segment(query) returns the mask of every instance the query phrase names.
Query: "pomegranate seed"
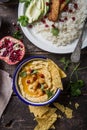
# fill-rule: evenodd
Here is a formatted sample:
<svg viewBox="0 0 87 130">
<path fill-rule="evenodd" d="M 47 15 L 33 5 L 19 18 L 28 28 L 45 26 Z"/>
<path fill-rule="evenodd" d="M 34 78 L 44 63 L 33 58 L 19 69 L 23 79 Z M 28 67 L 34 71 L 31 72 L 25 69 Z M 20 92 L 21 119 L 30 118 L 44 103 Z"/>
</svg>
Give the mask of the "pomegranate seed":
<svg viewBox="0 0 87 130">
<path fill-rule="evenodd" d="M 5 42 L 2 46 L 2 48 L 7 48 L 8 44 L 9 43 L 6 44 Z"/>
<path fill-rule="evenodd" d="M 69 12 L 70 13 L 74 12 L 70 9 Z"/>
<path fill-rule="evenodd" d="M 32 27 L 31 23 L 30 25 L 28 25 L 29 28 L 33 28 Z"/>
<path fill-rule="evenodd" d="M 33 69 L 29 69 L 29 71 L 31 74 L 34 70 Z"/>
<path fill-rule="evenodd" d="M 72 17 L 72 20 L 75 21 L 75 17 Z"/>
<path fill-rule="evenodd" d="M 16 27 L 16 30 L 19 31 L 21 29 L 18 27 Z"/>
<path fill-rule="evenodd" d="M 3 52 L 2 56 L 5 57 L 9 55 L 9 54 L 8 50 L 7 50 Z"/>
<path fill-rule="evenodd" d="M 47 17 L 45 14 L 44 18 L 46 19 Z"/>
<path fill-rule="evenodd" d="M 33 81 L 36 81 L 37 79 L 36 75 L 34 78 L 33 76 Z"/>
<path fill-rule="evenodd" d="M 44 78 L 44 74 L 40 74 L 38 75 L 42 78 Z"/>
<path fill-rule="evenodd" d="M 43 19 L 41 19 L 41 22 L 45 24 L 47 22 Z"/>
<path fill-rule="evenodd" d="M 74 5 L 75 10 L 76 9 L 78 9 L 78 6 L 76 2 Z"/>
<path fill-rule="evenodd" d="M 20 60 L 21 52 L 20 50 L 14 50 L 11 54 L 9 58 L 12 62 L 19 61 Z"/>
<path fill-rule="evenodd" d="M 12 45 L 7 48 L 10 53 L 13 49 L 13 45 Z"/>
<path fill-rule="evenodd" d="M 23 39 L 20 39 L 21 42 L 23 42 Z M 21 48 L 23 48 L 22 45 Z"/>
<path fill-rule="evenodd" d="M 66 1 L 64 0 L 60 0 L 61 4 Z"/>
<path fill-rule="evenodd" d="M 64 20 L 60 19 L 59 20 L 60 22 L 64 22 Z"/>
<path fill-rule="evenodd" d="M 68 6 L 65 6 L 64 11 L 68 11 Z"/>
<path fill-rule="evenodd" d="M 46 24 L 45 27 L 48 28 L 50 26 Z"/>
<path fill-rule="evenodd" d="M 30 84 L 30 80 L 27 80 L 27 83 Z"/>
<path fill-rule="evenodd" d="M 66 21 L 69 19 L 66 17 L 63 19 Z"/>
<path fill-rule="evenodd" d="M 19 48 L 23 48 L 23 46 L 19 44 L 18 45 Z M 22 42 L 23 42 L 22 38 L 21 41 Z"/>
<path fill-rule="evenodd" d="M 55 28 L 55 26 L 56 25 L 52 24 L 52 27 Z"/>
<path fill-rule="evenodd" d="M 48 2 L 46 2 L 46 6 L 49 6 L 51 4 Z"/>
<path fill-rule="evenodd" d="M 8 44 L 9 43 L 11 42 L 10 39 L 4 39 L 4 42 Z"/>
<path fill-rule="evenodd" d="M 15 28 L 16 25 L 17 24 L 13 22 L 12 24 Z"/>
</svg>

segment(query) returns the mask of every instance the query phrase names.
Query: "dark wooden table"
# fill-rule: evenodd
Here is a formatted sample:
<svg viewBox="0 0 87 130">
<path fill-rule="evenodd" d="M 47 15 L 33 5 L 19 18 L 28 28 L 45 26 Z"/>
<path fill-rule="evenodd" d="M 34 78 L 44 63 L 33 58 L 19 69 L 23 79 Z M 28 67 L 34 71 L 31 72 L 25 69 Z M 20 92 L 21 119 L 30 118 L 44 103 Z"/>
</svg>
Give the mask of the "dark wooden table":
<svg viewBox="0 0 87 130">
<path fill-rule="evenodd" d="M 79 78 L 85 81 L 85 86 L 82 90 L 82 95 L 77 97 L 72 97 L 68 96 L 68 92 L 64 88 L 64 90 L 61 94 L 57 100 L 58 101 L 62 104 L 66 106 L 70 106 L 71 107 L 69 108 L 73 108 L 73 118 L 71 119 L 66 119 L 65 117 L 62 119 L 58 119 L 55 123 L 56 130 L 87 130 L 87 69 L 84 69 L 77 74 L 79 74 Z M 13 91 L 13 93 L 11 99 L 0 120 L 0 130 L 33 130 L 36 125 L 36 122 L 32 119 L 34 119 L 33 115 L 29 113 L 28 106 L 19 100 Z M 7 35 L 11 35 L 12 36 L 15 31 L 14 25 L 12 24 L 17 22 L 18 3 L 19 2 L 15 0 L 11 2 L 13 3 L 2 5 L 4 4 L 0 4 L 0 17 L 1 15 L 3 19 L 2 26 L 0 29 L 0 38 L 1 38 Z M 44 51 L 38 48 L 34 45 L 23 35 L 23 41 L 26 48 L 26 53 L 24 58 L 36 55 L 43 55 L 54 60 L 63 70 L 63 65 L 61 64 L 59 60 L 63 57 L 65 57 L 68 59 L 70 59 L 70 54 L 54 54 L 47 52 Z M 17 65 L 10 66 L 3 61 L 0 60 L 0 69 L 2 69 L 6 71 L 13 77 L 14 72 Z M 80 63 L 81 63 L 80 66 L 81 67 L 87 66 L 87 48 L 86 48 L 82 50 L 81 60 Z M 68 76 L 67 77 L 63 82 L 64 86 L 66 88 L 69 81 L 69 76 L 72 70 L 72 64 L 66 72 Z M 74 106 L 75 102 L 78 102 L 80 106 L 79 107 L 77 111 Z M 72 102 L 71 106 L 69 103 L 69 102 Z"/>
</svg>

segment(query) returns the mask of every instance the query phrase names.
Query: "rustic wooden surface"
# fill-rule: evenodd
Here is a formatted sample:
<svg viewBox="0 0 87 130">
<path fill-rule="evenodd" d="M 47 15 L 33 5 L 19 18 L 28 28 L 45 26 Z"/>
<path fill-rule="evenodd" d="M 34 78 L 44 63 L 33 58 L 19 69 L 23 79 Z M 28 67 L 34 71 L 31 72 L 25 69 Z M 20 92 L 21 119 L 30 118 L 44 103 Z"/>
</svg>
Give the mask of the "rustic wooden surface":
<svg viewBox="0 0 87 130">
<path fill-rule="evenodd" d="M 85 86 L 82 91 L 82 96 L 70 98 L 66 90 L 62 92 L 57 101 L 58 101 L 62 104 L 69 106 L 72 108 L 73 108 L 73 118 L 71 119 L 66 119 L 65 117 L 62 119 L 58 119 L 55 123 L 56 130 L 87 130 L 87 69 L 84 70 L 79 72 L 79 78 L 84 80 L 85 82 Z M 36 124 L 36 122 L 32 119 L 34 119 L 33 115 L 29 113 L 28 106 L 19 100 L 17 96 L 13 93 L 12 97 L 0 120 L 0 130 L 33 130 Z M 3 20 L 2 26 L 0 29 L 0 38 L 7 35 L 13 35 L 13 33 L 15 30 L 13 24 L 12 26 L 13 21 L 15 24 L 17 21 L 18 2 L 19 1 L 13 0 L 12 3 L 3 5 L 4 4 L 0 4 L 0 16 L 2 16 Z M 63 68 L 62 64 L 58 61 L 63 57 L 70 58 L 70 54 L 65 54 L 67 55 L 61 54 L 63 55 L 58 54 L 54 54 L 46 52 L 40 49 L 35 46 L 24 36 L 24 41 L 23 39 L 26 49 L 26 54 L 24 58 L 34 55 L 43 55 L 53 60 L 62 68 Z M 13 77 L 14 72 L 17 65 L 13 66 L 8 65 L 4 62 L 0 60 L 0 69 L 2 69 L 6 71 Z M 87 66 L 87 48 L 86 48 L 82 50 L 81 61 L 81 67 Z M 77 102 L 81 105 L 80 106 L 77 111 L 74 107 L 75 102 Z M 66 87 L 68 81 L 68 77 L 63 81 L 64 87 Z M 72 68 L 66 72 L 68 75 L 69 76 L 70 71 L 71 73 Z M 69 103 L 71 100 L 72 104 L 70 106 Z"/>
</svg>

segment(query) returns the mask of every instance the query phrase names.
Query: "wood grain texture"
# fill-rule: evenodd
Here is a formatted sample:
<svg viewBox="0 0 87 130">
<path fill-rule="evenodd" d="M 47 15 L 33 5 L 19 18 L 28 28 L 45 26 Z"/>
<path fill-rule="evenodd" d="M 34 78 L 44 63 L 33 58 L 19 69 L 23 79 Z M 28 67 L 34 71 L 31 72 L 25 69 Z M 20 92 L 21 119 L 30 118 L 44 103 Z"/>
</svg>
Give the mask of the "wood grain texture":
<svg viewBox="0 0 87 130">
<path fill-rule="evenodd" d="M 63 79 L 64 89 L 64 90 L 56 101 L 57 101 L 66 106 L 73 108 L 73 118 L 71 119 L 67 119 L 64 117 L 63 119 L 59 119 L 55 122 L 55 126 L 56 130 L 87 130 L 87 89 L 87 69 L 80 71 L 79 70 L 78 76 L 79 74 L 79 79 L 83 79 L 85 82 L 85 86 L 82 90 L 82 94 L 81 96 L 72 98 L 68 96 L 68 93 L 66 89 L 70 74 L 72 70 L 72 65 L 67 72 L 67 77 L 64 81 Z M 33 115 L 29 112 L 28 107 L 28 106 L 19 100 L 17 96 L 13 93 L 12 97 L 9 103 L 0 120 L 0 130 L 33 130 L 36 124 L 36 122 L 32 119 L 34 119 Z M 15 24 L 17 21 L 18 1 L 12 2 L 14 3 L 4 5 L 0 4 L 0 16 L 2 16 L 3 20 L 2 26 L 0 29 L 0 39 L 5 36 L 7 35 L 11 35 L 12 36 L 15 30 L 14 26 L 12 25 L 13 21 Z M 24 59 L 28 57 L 37 55 L 41 56 L 45 56 L 52 59 L 56 63 L 63 69 L 63 65 L 61 64 L 59 60 L 63 57 L 70 59 L 70 54 L 65 54 L 59 55 L 61 54 L 55 54 L 49 53 L 40 49 L 32 44 L 23 34 L 24 38 L 23 41 L 26 48 L 26 53 Z M 14 72 L 18 64 L 13 66 L 8 65 L 3 61 L 0 60 L 0 69 L 2 69 L 6 71 L 8 71 L 12 78 L 14 74 Z M 82 50 L 81 61 L 81 65 L 79 66 L 83 67 L 87 66 L 87 46 L 86 48 Z M 80 106 L 77 111 L 74 106 L 75 102 L 77 102 L 81 105 Z M 69 103 L 71 100 L 72 104 L 70 106 Z"/>
</svg>

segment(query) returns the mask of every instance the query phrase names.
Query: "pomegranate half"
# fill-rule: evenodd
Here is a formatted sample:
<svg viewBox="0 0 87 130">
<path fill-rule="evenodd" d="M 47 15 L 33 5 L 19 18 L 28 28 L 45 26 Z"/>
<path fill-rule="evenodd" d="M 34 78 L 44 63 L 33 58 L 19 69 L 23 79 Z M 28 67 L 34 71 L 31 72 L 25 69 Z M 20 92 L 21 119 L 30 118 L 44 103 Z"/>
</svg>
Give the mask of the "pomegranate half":
<svg viewBox="0 0 87 130">
<path fill-rule="evenodd" d="M 20 41 L 10 36 L 5 36 L 7 37 L 3 37 L 0 41 L 0 59 L 4 60 L 5 62 L 11 65 L 17 64 L 21 59 L 22 61 L 22 59 L 24 56 L 25 52 L 25 48 L 24 44 Z"/>
</svg>

